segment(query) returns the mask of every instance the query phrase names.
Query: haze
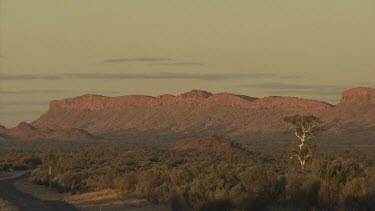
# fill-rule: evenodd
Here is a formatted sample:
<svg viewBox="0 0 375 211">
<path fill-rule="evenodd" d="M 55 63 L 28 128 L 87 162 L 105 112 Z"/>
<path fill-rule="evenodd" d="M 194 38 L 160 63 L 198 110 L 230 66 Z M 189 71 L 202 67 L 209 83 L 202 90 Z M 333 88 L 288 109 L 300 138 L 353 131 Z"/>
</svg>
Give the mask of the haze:
<svg viewBox="0 0 375 211">
<path fill-rule="evenodd" d="M 177 94 L 194 89 L 201 89 L 213 92 L 228 92 L 260 97 L 272 95 L 295 96 L 337 103 L 343 90 L 352 87 L 375 85 L 375 2 L 370 0 L 301 1 L 297 0 L 277 1 L 256 0 L 252 1 L 162 1 L 80 0 L 21 0 L 15 1 L 3 0 L 1 11 L 1 70 L 0 123 L 6 126 L 13 126 L 22 121 L 32 121 L 46 111 L 50 100 L 76 96 L 87 93 L 94 93 L 112 96 L 133 94 L 156 95 L 167 93 Z"/>
</svg>

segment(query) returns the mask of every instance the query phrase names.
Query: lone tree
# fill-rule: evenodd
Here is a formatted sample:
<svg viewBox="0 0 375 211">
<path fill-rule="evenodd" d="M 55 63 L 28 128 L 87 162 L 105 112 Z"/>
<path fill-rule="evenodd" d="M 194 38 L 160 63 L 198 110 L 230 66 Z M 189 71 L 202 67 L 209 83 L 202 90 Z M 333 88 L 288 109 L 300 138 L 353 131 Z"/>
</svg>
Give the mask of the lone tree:
<svg viewBox="0 0 375 211">
<path fill-rule="evenodd" d="M 319 118 L 312 115 L 301 116 L 299 115 L 292 116 L 284 117 L 284 121 L 288 123 L 289 127 L 294 130 L 295 136 L 300 140 L 300 144 L 299 144 L 297 149 L 293 150 L 293 155 L 289 159 L 297 158 L 300 164 L 302 169 L 304 169 L 307 160 L 312 157 L 315 148 L 315 144 L 311 143 L 315 135 L 321 131 L 319 126 L 322 122 Z"/>
</svg>

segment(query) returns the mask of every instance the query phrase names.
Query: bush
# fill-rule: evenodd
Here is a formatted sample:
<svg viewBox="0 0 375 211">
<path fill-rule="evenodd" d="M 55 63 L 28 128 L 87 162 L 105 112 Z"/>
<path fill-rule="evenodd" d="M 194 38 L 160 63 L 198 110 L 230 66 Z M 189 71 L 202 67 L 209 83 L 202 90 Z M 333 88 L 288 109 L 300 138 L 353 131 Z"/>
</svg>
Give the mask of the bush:
<svg viewBox="0 0 375 211">
<path fill-rule="evenodd" d="M 119 178 L 116 185 L 122 192 L 127 193 L 134 192 L 136 188 L 137 182 L 137 176 L 135 172 L 130 172 L 124 175 L 124 176 Z"/>
<path fill-rule="evenodd" d="M 325 179 L 330 180 L 337 182 L 341 184 L 345 184 L 348 181 L 356 177 L 360 176 L 363 171 L 357 162 L 353 160 L 344 160 L 338 159 L 328 163 L 327 168 L 325 174 Z"/>
<path fill-rule="evenodd" d="M 375 193 L 374 195 L 375 190 L 374 189 L 365 178 L 356 178 L 346 183 L 344 187 L 342 189 L 340 199 L 340 206 L 347 210 L 370 210 L 370 209 L 375 207 Z"/>
<path fill-rule="evenodd" d="M 83 179 L 83 175 L 77 172 L 67 172 L 60 174 L 55 177 L 54 177 L 53 181 L 55 185 L 54 186 L 59 190 L 63 192 L 67 192 L 70 191 L 74 193 L 78 190 L 82 190 L 87 189 L 81 183 L 81 182 Z"/>
<path fill-rule="evenodd" d="M 39 168 L 32 171 L 31 176 L 32 181 L 35 183 L 43 185 L 48 185 L 49 183 L 49 178 L 48 171 L 45 170 L 41 168 Z"/>
<path fill-rule="evenodd" d="M 302 209 L 308 207 L 315 207 L 318 205 L 319 197 L 320 183 L 319 179 L 312 177 L 308 175 L 290 175 L 287 179 L 287 185 L 286 183 L 285 193 L 286 199 L 284 202 L 290 207 Z"/>
<path fill-rule="evenodd" d="M 320 187 L 319 196 L 319 203 L 322 208 L 325 208 L 330 210 L 333 209 L 338 206 L 339 196 L 341 190 L 341 186 L 339 183 L 332 181 L 326 180 L 322 180 Z"/>
</svg>

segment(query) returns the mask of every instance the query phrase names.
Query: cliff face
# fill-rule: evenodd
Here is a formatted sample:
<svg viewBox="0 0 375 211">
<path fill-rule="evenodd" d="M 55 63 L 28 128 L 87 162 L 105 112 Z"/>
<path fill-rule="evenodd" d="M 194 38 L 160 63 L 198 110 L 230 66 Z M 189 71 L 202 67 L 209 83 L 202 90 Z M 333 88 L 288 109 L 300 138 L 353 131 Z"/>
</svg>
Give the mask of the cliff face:
<svg viewBox="0 0 375 211">
<path fill-rule="evenodd" d="M 340 103 L 336 106 L 319 101 L 288 97 L 268 97 L 259 99 L 251 97 L 226 93 L 212 94 L 206 91 L 194 90 L 177 96 L 169 95 L 163 95 L 156 97 L 134 95 L 117 97 L 108 97 L 96 95 L 87 95 L 61 100 L 52 101 L 48 112 L 31 124 L 36 128 L 50 128 L 54 130 L 70 128 L 80 128 L 94 134 L 99 134 L 112 137 L 142 137 L 147 136 L 154 137 L 159 134 L 163 134 L 169 137 L 182 137 L 189 136 L 200 137 L 210 134 L 216 134 L 237 137 L 247 137 L 257 134 L 283 133 L 288 129 L 283 121 L 284 116 L 299 114 L 312 114 L 322 118 L 328 128 L 333 131 L 345 131 L 354 128 L 358 130 L 375 128 L 374 88 L 356 88 L 344 92 Z"/>
</svg>

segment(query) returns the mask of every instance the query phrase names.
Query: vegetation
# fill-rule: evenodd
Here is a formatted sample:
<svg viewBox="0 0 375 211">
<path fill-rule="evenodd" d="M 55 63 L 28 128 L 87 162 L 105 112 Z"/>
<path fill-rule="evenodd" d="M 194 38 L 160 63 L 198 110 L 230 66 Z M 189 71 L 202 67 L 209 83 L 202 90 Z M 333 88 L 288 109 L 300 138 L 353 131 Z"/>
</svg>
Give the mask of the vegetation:
<svg viewBox="0 0 375 211">
<path fill-rule="evenodd" d="M 36 145 L 31 143 L 18 145 L 14 143 L 1 149 L 0 162 L 4 167 L 4 162 L 9 164 L 13 168 L 2 168 L 2 170 L 16 169 L 31 160 L 34 166 L 40 164 L 32 171 L 31 178 L 35 183 L 49 186 L 49 168 L 51 167 L 52 188 L 62 192 L 77 193 L 111 188 L 120 190 L 125 194 L 131 193 L 141 195 L 149 201 L 159 204 L 169 204 L 175 210 L 230 210 L 234 209 L 245 210 L 283 209 L 306 210 L 331 210 L 335 209 L 350 210 L 370 210 L 374 208 L 375 194 L 375 172 L 373 151 L 332 151 L 324 153 L 314 153 L 315 160 L 309 160 L 310 164 L 301 169 L 300 164 L 291 160 L 287 149 L 278 149 L 250 151 L 240 144 L 215 137 L 211 137 L 192 143 L 188 142 L 180 147 L 172 145 L 154 145 L 136 147 L 130 143 L 68 142 L 41 142 Z"/>
<path fill-rule="evenodd" d="M 20 170 L 22 170 L 35 169 L 38 165 L 42 164 L 41 159 L 37 156 L 30 154 L 17 154 L 16 153 L 14 157 L 9 157 L 8 153 L 5 157 L 4 155 L 0 157 L 0 171 Z"/>
<path fill-rule="evenodd" d="M 52 175 L 53 187 L 61 191 L 74 193 L 112 188 L 120 189 L 125 193 L 134 193 L 142 195 L 148 200 L 155 203 L 168 203 L 176 210 L 228 210 L 236 208 L 245 210 L 278 208 L 297 209 L 335 209 L 339 208 L 357 210 L 372 208 L 375 195 L 375 169 L 373 165 L 374 160 L 372 154 L 361 154 L 353 152 L 345 152 L 325 155 L 321 155 L 303 170 L 299 170 L 297 164 L 290 161 L 285 151 L 278 153 L 274 152 L 270 153 L 250 152 L 245 149 L 238 151 L 239 144 L 231 146 L 233 150 L 226 153 L 217 150 L 211 151 L 168 149 L 152 149 L 140 150 L 134 149 L 125 151 L 101 149 L 77 150 L 70 153 L 62 152 L 39 153 L 42 164 L 32 172 L 32 178 L 35 183 L 49 186 L 49 166 L 52 166 Z"/>
</svg>

